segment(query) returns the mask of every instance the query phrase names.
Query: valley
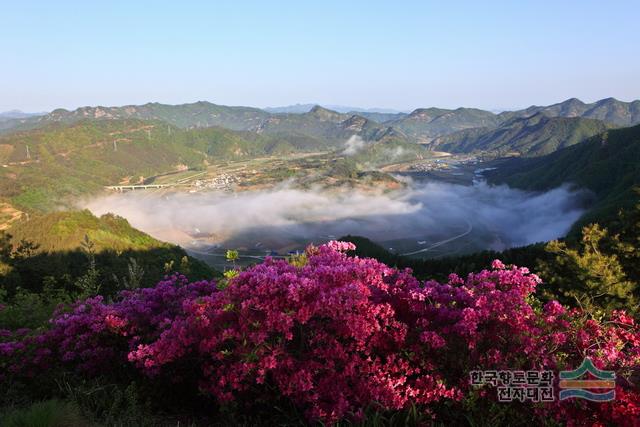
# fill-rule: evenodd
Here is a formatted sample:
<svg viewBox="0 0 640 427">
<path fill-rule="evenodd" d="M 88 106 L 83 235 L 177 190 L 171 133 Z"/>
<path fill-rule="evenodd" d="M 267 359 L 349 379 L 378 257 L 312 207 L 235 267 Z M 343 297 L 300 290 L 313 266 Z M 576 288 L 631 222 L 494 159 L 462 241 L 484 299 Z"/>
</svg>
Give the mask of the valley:
<svg viewBox="0 0 640 427">
<path fill-rule="evenodd" d="M 563 236 L 593 202 L 580 188 L 561 190 L 568 203 L 551 205 L 558 211 L 549 216 L 556 225 L 551 233 L 516 237 L 502 226 L 517 217 L 523 228 L 534 223 L 516 207 L 562 185 L 564 180 L 529 193 L 513 189 L 495 189 L 484 184 L 486 174 L 490 180 L 519 161 L 543 162 L 546 155 L 579 145 L 591 136 L 619 126 L 623 120 L 601 112 L 610 104 L 612 111 L 635 110 L 636 106 L 606 99 L 589 108 L 570 100 L 563 104 L 495 114 L 475 109 L 418 109 L 410 114 L 340 113 L 316 105 L 307 111 L 277 113 L 251 108 L 222 106 L 203 102 L 174 106 L 155 104 L 120 107 L 87 107 L 72 111 L 57 110 L 45 115 L 13 118 L 14 130 L 5 125 L 0 140 L 2 227 L 8 229 L 22 218 L 44 216 L 54 211 L 88 207 L 96 216 L 115 212 L 149 235 L 187 248 L 191 254 L 217 268 L 225 268 L 224 251 L 238 248 L 241 260 L 248 264 L 267 255 L 283 256 L 303 250 L 309 242 L 319 244 L 345 234 L 363 234 L 396 254 L 418 257 L 447 257 L 488 249 L 498 250 Z M 153 206 L 153 211 L 169 215 L 177 200 L 185 209 L 201 209 L 201 218 L 188 222 L 152 224 L 145 202 Z M 209 213 L 205 205 L 255 199 L 263 202 L 240 208 L 236 218 L 221 217 L 215 205 Z M 289 206 L 290 212 L 278 212 L 275 223 L 285 218 L 281 226 L 274 226 L 268 213 L 280 204 L 278 195 L 289 190 L 304 201 Z M 384 208 L 367 212 L 367 203 L 377 198 L 382 207 L 402 203 L 407 210 L 419 209 L 418 217 L 406 212 L 391 219 Z M 346 216 L 330 212 L 314 213 L 308 203 L 346 204 L 358 200 Z M 432 205 L 457 206 L 460 202 L 468 205 L 458 220 L 439 219 Z M 515 208 L 498 206 L 508 218 L 498 218 L 493 210 L 503 197 L 517 204 Z M 479 204 L 492 212 L 492 219 L 470 214 Z M 405 223 L 406 217 L 414 222 L 412 231 L 389 225 L 387 221 Z M 244 223 L 240 228 L 226 223 L 234 221 Z M 454 194 L 453 199 L 442 199 L 444 193 Z M 611 122 L 598 120 L 604 114 Z"/>
<path fill-rule="evenodd" d="M 239 250 L 239 265 L 251 264 L 268 256 L 279 258 L 302 252 L 309 242 L 318 245 L 347 234 L 365 235 L 394 253 L 419 258 L 454 256 L 486 249 L 501 250 L 511 246 L 536 243 L 526 232 L 509 229 L 517 222 L 519 228 L 553 226 L 550 232 L 539 234 L 534 239 L 546 240 L 563 235 L 582 212 L 582 195 L 563 191 L 555 197 L 550 208 L 536 206 L 535 196 L 508 189 L 495 190 L 485 185 L 482 173 L 492 164 L 473 155 L 458 155 L 440 152 L 427 153 L 420 159 L 392 163 L 381 167 L 367 169 L 364 165 L 351 164 L 351 169 L 344 167 L 349 157 L 336 152 L 298 154 L 285 157 L 262 157 L 243 160 L 232 160 L 211 164 L 203 171 L 183 171 L 146 178 L 143 185 L 132 187 L 111 187 L 119 190 L 112 194 L 95 198 L 83 205 L 99 216 L 111 212 L 127 218 L 132 225 L 159 239 L 179 244 L 195 257 L 218 269 L 226 267 L 225 253 L 229 249 Z M 550 211 L 549 217 L 535 223 L 523 212 L 508 205 L 525 203 L 531 209 Z M 487 212 L 472 216 L 471 211 L 479 208 Z"/>
</svg>

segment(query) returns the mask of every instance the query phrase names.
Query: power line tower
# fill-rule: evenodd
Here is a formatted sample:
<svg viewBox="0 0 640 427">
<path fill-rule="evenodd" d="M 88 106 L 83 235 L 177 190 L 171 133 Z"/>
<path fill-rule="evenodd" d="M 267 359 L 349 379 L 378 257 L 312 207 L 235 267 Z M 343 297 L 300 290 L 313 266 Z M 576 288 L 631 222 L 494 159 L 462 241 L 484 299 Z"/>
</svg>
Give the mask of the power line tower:
<svg viewBox="0 0 640 427">
<path fill-rule="evenodd" d="M 28 144 L 27 146 L 26 144 L 26 157 L 27 159 L 31 159 L 29 148 Z"/>
</svg>

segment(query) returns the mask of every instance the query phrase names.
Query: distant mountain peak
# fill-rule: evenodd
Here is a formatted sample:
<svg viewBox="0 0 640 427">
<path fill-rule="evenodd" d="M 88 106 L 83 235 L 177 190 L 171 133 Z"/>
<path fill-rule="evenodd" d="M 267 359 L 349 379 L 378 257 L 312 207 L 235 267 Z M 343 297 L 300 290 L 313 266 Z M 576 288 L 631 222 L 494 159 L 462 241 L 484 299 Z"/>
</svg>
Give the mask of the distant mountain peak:
<svg viewBox="0 0 640 427">
<path fill-rule="evenodd" d="M 339 120 L 343 117 L 340 113 L 330 110 L 319 105 L 315 105 L 309 112 L 308 114 L 313 116 L 321 120 Z"/>
<path fill-rule="evenodd" d="M 418 120 L 429 121 L 433 120 L 436 117 L 446 112 L 446 110 L 438 109 L 440 108 L 431 107 L 429 108 L 420 108 L 416 109 L 409 114 L 408 117 L 409 118 Z"/>
<path fill-rule="evenodd" d="M 354 131 L 358 133 L 362 131 L 369 121 L 368 119 L 359 115 L 353 115 L 341 123 L 345 130 L 349 130 Z"/>
<path fill-rule="evenodd" d="M 615 103 L 619 103 L 622 102 L 613 97 L 609 97 L 600 100 L 595 103 L 596 105 L 611 104 Z"/>
</svg>

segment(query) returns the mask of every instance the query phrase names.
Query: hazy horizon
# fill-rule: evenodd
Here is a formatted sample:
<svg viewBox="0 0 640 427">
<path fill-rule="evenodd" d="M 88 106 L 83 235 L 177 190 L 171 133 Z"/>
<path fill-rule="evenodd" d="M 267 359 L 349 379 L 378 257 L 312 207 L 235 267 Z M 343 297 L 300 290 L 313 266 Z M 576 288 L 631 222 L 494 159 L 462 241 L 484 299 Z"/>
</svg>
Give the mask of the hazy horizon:
<svg viewBox="0 0 640 427">
<path fill-rule="evenodd" d="M 0 114 L 11 113 L 40 114 L 46 114 L 56 109 L 61 108 L 71 111 L 85 107 L 93 108 L 102 107 L 121 107 L 131 105 L 142 105 L 150 103 L 158 103 L 166 105 L 174 105 L 189 104 L 199 102 L 208 102 L 213 104 L 222 105 L 233 107 L 251 107 L 265 110 L 310 105 L 318 105 L 328 109 L 340 109 L 358 111 L 378 112 L 378 110 L 388 110 L 389 113 L 408 113 L 420 108 L 428 108 L 432 107 L 453 109 L 460 108 L 476 108 L 497 113 L 505 111 L 515 111 L 534 106 L 546 106 L 560 103 L 572 98 L 576 98 L 587 104 L 593 103 L 603 99 L 612 98 L 624 102 L 632 102 L 640 100 L 640 98 L 621 99 L 616 97 L 607 97 L 591 100 L 587 100 L 577 97 L 571 97 L 546 104 L 526 104 L 515 107 L 493 108 L 480 107 L 473 105 L 464 105 L 445 107 L 441 105 L 423 105 L 401 110 L 379 105 L 370 106 L 354 105 L 344 105 L 328 104 L 313 102 L 297 102 L 292 104 L 282 105 L 270 105 L 262 106 L 243 104 L 224 104 L 210 100 L 200 99 L 178 103 L 153 101 L 144 102 L 137 104 L 115 104 L 111 105 L 103 104 L 98 104 L 90 105 L 88 104 L 78 105 L 74 107 L 58 107 L 48 110 L 38 110 L 27 111 L 17 108 L 13 108 L 5 110 L 0 110 Z"/>
</svg>

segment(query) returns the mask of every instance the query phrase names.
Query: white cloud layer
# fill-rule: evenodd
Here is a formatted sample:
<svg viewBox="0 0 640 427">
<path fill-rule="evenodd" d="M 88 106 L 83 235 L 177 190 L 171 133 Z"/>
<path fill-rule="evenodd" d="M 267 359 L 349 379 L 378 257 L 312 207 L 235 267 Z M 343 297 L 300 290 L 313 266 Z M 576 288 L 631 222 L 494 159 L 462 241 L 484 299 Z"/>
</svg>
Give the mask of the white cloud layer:
<svg viewBox="0 0 640 427">
<path fill-rule="evenodd" d="M 474 248 L 502 248 L 549 240 L 563 236 L 582 213 L 583 192 L 575 192 L 563 187 L 542 193 L 528 193 L 502 186 L 489 186 L 483 183 L 475 186 L 464 186 L 441 183 L 430 183 L 423 185 L 412 184 L 407 190 L 383 194 L 372 194 L 353 191 L 306 191 L 288 188 L 232 194 L 224 193 L 180 193 L 162 196 L 151 196 L 134 192 L 110 195 L 89 201 L 85 206 L 97 215 L 112 212 L 127 218 L 132 225 L 160 239 L 188 246 L 198 237 L 206 236 L 206 242 L 249 248 L 261 241 L 262 247 L 281 248 L 348 234 L 365 236 L 379 242 L 396 242 L 399 251 L 408 252 L 419 248 L 417 241 L 426 246 L 461 235 L 473 241 Z"/>
</svg>

